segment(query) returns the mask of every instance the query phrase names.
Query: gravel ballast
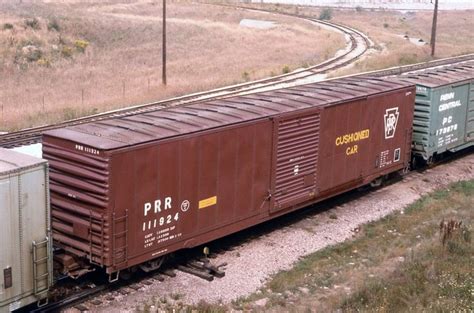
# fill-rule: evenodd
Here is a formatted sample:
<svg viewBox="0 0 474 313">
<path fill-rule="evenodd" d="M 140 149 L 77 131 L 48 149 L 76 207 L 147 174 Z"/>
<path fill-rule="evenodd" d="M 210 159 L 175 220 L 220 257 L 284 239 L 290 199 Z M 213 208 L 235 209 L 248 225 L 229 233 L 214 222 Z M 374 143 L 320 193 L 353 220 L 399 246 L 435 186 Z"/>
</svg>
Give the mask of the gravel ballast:
<svg viewBox="0 0 474 313">
<path fill-rule="evenodd" d="M 320 213 L 306 215 L 293 224 L 270 232 L 222 254 L 212 261 L 216 264 L 227 263 L 226 277 L 209 282 L 178 271 L 176 278 L 168 278 L 161 282 L 156 281 L 152 284 L 126 296 L 115 297 L 115 300 L 94 309 L 92 311 L 134 311 L 136 307 L 157 298 L 166 297 L 170 299 L 179 294 L 179 302 L 186 304 L 195 304 L 202 300 L 211 303 L 227 303 L 250 294 L 263 287 L 265 283 L 273 274 L 290 268 L 302 257 L 334 244 L 342 242 L 353 237 L 360 225 L 383 217 L 396 211 L 403 211 L 405 207 L 418 199 L 423 195 L 440 188 L 444 188 L 454 182 L 474 179 L 474 155 L 471 154 L 460 159 L 427 170 L 421 173 L 413 172 L 398 182 L 371 192 L 362 197 L 354 199 Z"/>
</svg>

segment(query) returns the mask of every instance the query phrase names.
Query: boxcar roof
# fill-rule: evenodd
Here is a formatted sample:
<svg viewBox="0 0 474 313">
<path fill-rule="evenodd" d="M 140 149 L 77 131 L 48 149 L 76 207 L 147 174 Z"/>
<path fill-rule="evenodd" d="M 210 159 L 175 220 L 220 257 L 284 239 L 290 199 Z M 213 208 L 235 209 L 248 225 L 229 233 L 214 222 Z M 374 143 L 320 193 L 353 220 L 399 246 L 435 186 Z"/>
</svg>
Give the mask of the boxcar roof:
<svg viewBox="0 0 474 313">
<path fill-rule="evenodd" d="M 416 83 L 415 84 L 431 88 L 436 88 L 460 82 L 474 79 L 474 61 L 470 61 L 462 63 L 419 72 L 403 75 L 399 78 L 408 82 Z"/>
<path fill-rule="evenodd" d="M 0 148 L 0 175 L 3 175 L 9 173 L 21 171 L 23 169 L 35 166 L 46 162 L 45 160 L 37 158 L 18 152 L 6 149 Z"/>
<path fill-rule="evenodd" d="M 277 115 L 283 113 L 318 106 L 327 106 L 369 97 L 368 96 L 391 91 L 413 85 L 413 83 L 377 78 L 347 78 L 303 85 L 287 88 L 227 98 L 168 108 L 98 121 L 50 131 L 46 135 L 60 138 L 103 150 L 117 149 L 156 140 L 168 138 L 213 128 Z"/>
</svg>

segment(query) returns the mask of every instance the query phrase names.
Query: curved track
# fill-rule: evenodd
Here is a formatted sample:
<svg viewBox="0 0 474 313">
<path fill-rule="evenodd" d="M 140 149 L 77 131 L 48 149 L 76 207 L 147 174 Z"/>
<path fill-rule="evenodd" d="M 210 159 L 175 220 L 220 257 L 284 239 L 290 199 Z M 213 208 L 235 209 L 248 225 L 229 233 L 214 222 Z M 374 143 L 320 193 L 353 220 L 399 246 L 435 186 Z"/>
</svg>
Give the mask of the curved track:
<svg viewBox="0 0 474 313">
<path fill-rule="evenodd" d="M 152 103 L 132 107 L 104 113 L 51 125 L 29 129 L 0 136 L 0 146 L 10 147 L 39 142 L 43 132 L 52 129 L 115 117 L 130 115 L 160 109 L 165 107 L 179 105 L 211 99 L 230 96 L 244 92 L 255 91 L 269 86 L 273 87 L 298 81 L 345 66 L 353 62 L 365 53 L 370 48 L 370 41 L 366 36 L 356 30 L 340 25 L 304 18 L 313 22 L 325 24 L 330 27 L 336 28 L 350 38 L 350 46 L 344 53 L 320 64 L 275 77 L 233 86 Z M 34 311 L 35 312 L 45 312 L 54 311 L 81 302 L 102 292 L 107 292 L 120 286 L 100 285 L 76 294 L 60 301 Z M 474 59 L 474 54 L 466 56 L 413 65 L 366 73 L 357 75 L 389 76 L 426 68 L 465 61 Z M 242 240 L 239 234 L 224 245 L 224 250 Z M 250 230 L 246 236 L 251 239 L 255 230 Z M 293 215 L 281 218 L 284 220 L 289 219 L 290 224 Z M 305 214 L 306 209 L 296 215 Z M 144 279 L 151 279 L 147 275 Z"/>
<path fill-rule="evenodd" d="M 369 38 L 355 29 L 345 26 L 287 13 L 277 12 L 279 14 L 296 17 L 315 23 L 322 24 L 346 35 L 350 41 L 348 48 L 341 54 L 319 64 L 285 74 L 273 77 L 236 85 L 169 99 L 125 108 L 67 121 L 55 124 L 37 127 L 0 135 L 0 147 L 11 148 L 41 142 L 41 136 L 43 132 L 53 129 L 69 126 L 116 117 L 131 115 L 161 109 L 166 107 L 182 105 L 196 102 L 232 96 L 238 94 L 262 90 L 269 88 L 285 87 L 291 84 L 307 82 L 309 78 L 343 67 L 357 60 L 369 49 L 371 44 Z M 422 69 L 466 61 L 474 59 L 474 53 L 469 55 L 398 67 L 366 73 L 358 74 L 352 76 L 368 75 L 379 76 L 390 76 Z M 274 13 L 276 12 L 260 9 L 238 7 L 239 9 Z"/>
<path fill-rule="evenodd" d="M 263 88 L 270 88 L 283 87 L 289 83 L 297 83 L 304 80 L 339 68 L 347 65 L 353 62 L 362 56 L 370 47 L 370 40 L 362 33 L 352 28 L 345 26 L 296 15 L 278 12 L 279 13 L 257 9 L 238 7 L 239 9 L 275 13 L 300 18 L 318 24 L 344 34 L 350 43 L 341 54 L 319 64 L 285 74 L 255 81 L 212 90 L 141 105 L 131 107 L 107 112 L 50 125 L 37 127 L 0 135 L 0 147 L 9 148 L 41 142 L 41 136 L 43 132 L 53 129 L 106 119 L 161 109 L 165 107 L 187 104 L 207 100 L 230 96 L 246 92 L 256 91 Z"/>
</svg>

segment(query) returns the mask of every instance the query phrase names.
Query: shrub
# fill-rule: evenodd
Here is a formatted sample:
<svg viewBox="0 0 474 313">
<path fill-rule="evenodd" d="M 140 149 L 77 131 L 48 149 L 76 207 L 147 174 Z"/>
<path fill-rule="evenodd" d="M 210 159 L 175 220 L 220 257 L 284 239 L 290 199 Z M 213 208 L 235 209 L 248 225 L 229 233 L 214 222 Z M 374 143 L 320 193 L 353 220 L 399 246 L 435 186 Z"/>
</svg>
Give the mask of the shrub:
<svg viewBox="0 0 474 313">
<path fill-rule="evenodd" d="M 33 51 L 32 51 L 30 55 L 29 53 L 26 57 L 29 62 L 31 62 L 38 61 L 42 56 L 42 51 L 38 49 Z"/>
<path fill-rule="evenodd" d="M 289 73 L 290 71 L 290 69 L 288 65 L 285 65 L 282 70 L 282 73 L 285 74 Z"/>
<path fill-rule="evenodd" d="M 243 71 L 242 78 L 245 80 L 243 81 L 248 81 L 250 80 L 250 76 L 248 72 L 246 70 L 244 73 Z"/>
<path fill-rule="evenodd" d="M 68 108 L 64 108 L 62 114 L 63 112 L 63 120 L 71 120 L 77 118 L 78 116 L 77 110 L 76 110 L 72 108 L 66 107 Z"/>
<path fill-rule="evenodd" d="M 76 40 L 74 44 L 75 47 L 77 51 L 84 53 L 89 44 L 89 42 L 84 40 Z"/>
<path fill-rule="evenodd" d="M 25 19 L 24 24 L 25 24 L 25 28 L 31 28 L 35 30 L 39 30 L 41 27 L 38 19 L 36 18 L 32 18 L 30 19 Z"/>
<path fill-rule="evenodd" d="M 28 62 L 35 62 L 39 60 L 42 56 L 43 54 L 41 50 L 38 46 L 32 44 L 28 44 L 20 48 L 18 54 L 17 52 L 18 57 L 17 60 L 25 60 Z"/>
<path fill-rule="evenodd" d="M 363 11 L 363 8 L 360 6 L 356 6 L 356 8 L 355 8 L 358 13 L 359 11 L 359 13 Z"/>
<path fill-rule="evenodd" d="M 384 23 L 383 26 L 384 28 L 388 28 L 389 26 L 389 24 L 388 23 Z"/>
<path fill-rule="evenodd" d="M 319 16 L 319 19 L 322 20 L 330 20 L 332 17 L 333 12 L 331 8 L 324 8 L 321 12 Z"/>
<path fill-rule="evenodd" d="M 9 23 L 5 23 L 3 26 L 4 31 L 5 30 L 9 29 L 13 29 L 14 28 L 13 24 Z"/>
<path fill-rule="evenodd" d="M 48 67 L 51 65 L 49 60 L 47 58 L 43 57 L 41 57 L 41 58 L 37 60 L 37 64 L 41 66 Z"/>
<path fill-rule="evenodd" d="M 51 20 L 50 20 L 47 26 L 49 32 L 50 31 L 54 31 L 52 30 L 59 32 L 60 30 L 60 26 L 57 20 L 55 19 Z"/>
<path fill-rule="evenodd" d="M 67 58 L 72 57 L 73 51 L 71 47 L 67 46 L 63 46 L 61 50 L 61 52 L 62 56 Z"/>
</svg>

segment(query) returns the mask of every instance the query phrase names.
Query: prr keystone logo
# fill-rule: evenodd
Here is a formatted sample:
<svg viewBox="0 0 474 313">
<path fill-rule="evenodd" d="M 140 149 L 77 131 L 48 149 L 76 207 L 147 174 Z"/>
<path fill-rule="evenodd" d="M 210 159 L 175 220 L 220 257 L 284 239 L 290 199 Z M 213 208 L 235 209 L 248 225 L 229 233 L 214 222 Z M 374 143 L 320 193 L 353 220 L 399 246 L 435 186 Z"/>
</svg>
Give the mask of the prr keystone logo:
<svg viewBox="0 0 474 313">
<path fill-rule="evenodd" d="M 384 115 L 385 129 L 385 139 L 389 139 L 394 137 L 395 135 L 397 125 L 399 116 L 399 111 L 398 107 L 394 107 L 396 108 L 391 108 L 386 110 L 386 114 Z"/>
</svg>

